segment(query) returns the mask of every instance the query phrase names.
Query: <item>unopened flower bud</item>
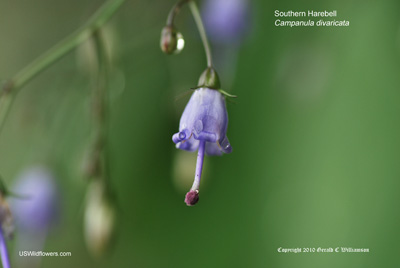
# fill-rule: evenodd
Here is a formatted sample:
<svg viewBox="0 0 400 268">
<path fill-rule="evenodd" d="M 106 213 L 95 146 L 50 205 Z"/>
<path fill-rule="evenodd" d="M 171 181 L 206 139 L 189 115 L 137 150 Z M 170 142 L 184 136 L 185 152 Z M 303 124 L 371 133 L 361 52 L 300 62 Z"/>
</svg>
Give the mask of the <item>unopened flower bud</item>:
<svg viewBox="0 0 400 268">
<path fill-rule="evenodd" d="M 112 202 L 106 194 L 106 190 L 103 182 L 99 181 L 93 181 L 90 185 L 88 191 L 84 222 L 86 244 L 93 255 L 98 257 L 104 254 L 109 247 L 113 237 L 116 219 L 116 213 Z"/>
<path fill-rule="evenodd" d="M 176 30 L 173 26 L 165 26 L 162 31 L 161 36 L 160 46 L 162 51 L 167 54 L 171 54 L 175 53 L 175 54 L 179 53 L 183 50 L 184 46 L 184 40 L 182 34 Z"/>
</svg>

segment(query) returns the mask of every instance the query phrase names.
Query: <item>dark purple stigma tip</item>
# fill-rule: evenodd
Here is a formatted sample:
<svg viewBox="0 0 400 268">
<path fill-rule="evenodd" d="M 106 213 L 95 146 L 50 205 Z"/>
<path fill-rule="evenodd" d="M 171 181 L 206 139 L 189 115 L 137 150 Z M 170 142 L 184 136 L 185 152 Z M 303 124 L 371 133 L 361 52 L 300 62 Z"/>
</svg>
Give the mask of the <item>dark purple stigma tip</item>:
<svg viewBox="0 0 400 268">
<path fill-rule="evenodd" d="M 197 190 L 192 190 L 187 193 L 185 198 L 185 202 L 188 206 L 192 206 L 196 204 L 199 200 L 199 195 Z"/>
</svg>

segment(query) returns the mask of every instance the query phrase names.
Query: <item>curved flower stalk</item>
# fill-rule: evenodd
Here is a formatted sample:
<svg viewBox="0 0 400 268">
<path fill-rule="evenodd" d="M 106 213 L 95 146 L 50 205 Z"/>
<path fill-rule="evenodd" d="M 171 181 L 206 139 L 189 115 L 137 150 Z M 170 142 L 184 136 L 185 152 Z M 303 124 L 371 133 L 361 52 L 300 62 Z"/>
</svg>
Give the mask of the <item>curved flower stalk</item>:
<svg viewBox="0 0 400 268">
<path fill-rule="evenodd" d="M 95 257 L 99 257 L 106 253 L 111 246 L 111 242 L 115 232 L 115 224 L 117 217 L 114 201 L 114 194 L 111 189 L 108 146 L 108 131 L 109 85 L 110 56 L 106 48 L 102 32 L 98 31 L 94 36 L 93 49 L 97 55 L 97 68 L 93 73 L 93 88 L 92 103 L 93 125 L 93 137 L 92 144 L 88 152 L 88 159 L 85 171 L 85 175 L 89 181 L 86 197 L 84 219 L 84 233 L 87 246 L 91 254 Z"/>
<path fill-rule="evenodd" d="M 189 4 L 203 43 L 207 60 L 207 68 L 200 77 L 197 87 L 191 97 L 183 113 L 180 121 L 179 132 L 173 135 L 172 139 L 178 149 L 190 151 L 198 151 L 194 182 L 190 190 L 185 197 L 185 203 L 189 206 L 195 205 L 199 199 L 199 190 L 205 154 L 210 155 L 220 155 L 223 153 L 230 153 L 232 148 L 226 135 L 228 123 L 228 116 L 225 101 L 225 96 L 235 97 L 221 90 L 218 74 L 212 66 L 212 57 L 207 37 L 201 17 L 197 7 L 193 0 L 181 0 L 174 6 L 169 14 L 167 21 L 167 26 L 163 29 L 161 37 L 161 48 L 167 54 L 171 54 L 177 47 L 176 37 L 172 34 L 166 35 L 168 28 L 171 33 L 176 32 L 173 22 L 180 9 L 185 3 Z"/>
</svg>

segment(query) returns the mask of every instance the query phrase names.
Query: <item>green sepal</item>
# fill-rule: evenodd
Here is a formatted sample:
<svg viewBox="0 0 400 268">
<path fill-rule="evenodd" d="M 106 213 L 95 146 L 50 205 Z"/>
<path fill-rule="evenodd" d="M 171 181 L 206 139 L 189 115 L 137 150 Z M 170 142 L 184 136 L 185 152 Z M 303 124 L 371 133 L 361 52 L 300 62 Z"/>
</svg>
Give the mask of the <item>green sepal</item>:
<svg viewBox="0 0 400 268">
<path fill-rule="evenodd" d="M 212 90 L 216 90 L 226 97 L 233 98 L 237 98 L 238 96 L 230 94 L 227 92 L 221 89 L 214 89 Z M 189 88 L 192 90 L 196 90 L 200 88 L 205 88 L 201 86 L 197 87 Z"/>
<path fill-rule="evenodd" d="M 221 89 L 218 89 L 219 92 L 223 95 L 227 97 L 233 98 L 237 98 L 237 96 L 235 95 L 230 94 L 225 91 Z"/>
<path fill-rule="evenodd" d="M 218 90 L 221 87 L 219 77 L 217 73 L 214 68 L 210 67 L 208 67 L 201 75 L 198 82 L 198 87 L 196 88 L 206 88 Z"/>
</svg>

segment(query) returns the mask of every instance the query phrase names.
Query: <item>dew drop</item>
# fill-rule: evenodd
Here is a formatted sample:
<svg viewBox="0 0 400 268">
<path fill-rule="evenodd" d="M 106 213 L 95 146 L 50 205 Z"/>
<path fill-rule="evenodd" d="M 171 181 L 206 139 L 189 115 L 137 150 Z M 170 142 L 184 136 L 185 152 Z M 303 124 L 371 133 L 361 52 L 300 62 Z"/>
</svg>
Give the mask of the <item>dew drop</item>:
<svg viewBox="0 0 400 268">
<path fill-rule="evenodd" d="M 185 41 L 182 34 L 179 32 L 178 31 L 176 35 L 177 41 L 176 50 L 173 52 L 176 54 L 180 53 L 184 48 L 185 42 Z"/>
<path fill-rule="evenodd" d="M 221 147 L 224 153 L 228 153 L 232 152 L 232 148 L 227 137 L 225 136 L 223 140 L 220 144 Z"/>
</svg>

